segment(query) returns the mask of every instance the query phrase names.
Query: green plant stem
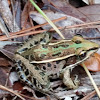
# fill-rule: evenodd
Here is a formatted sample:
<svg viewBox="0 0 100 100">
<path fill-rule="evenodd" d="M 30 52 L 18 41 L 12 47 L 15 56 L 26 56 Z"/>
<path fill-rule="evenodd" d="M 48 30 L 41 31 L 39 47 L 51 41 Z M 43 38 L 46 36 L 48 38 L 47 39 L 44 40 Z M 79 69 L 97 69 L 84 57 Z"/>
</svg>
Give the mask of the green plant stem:
<svg viewBox="0 0 100 100">
<path fill-rule="evenodd" d="M 46 15 L 37 5 L 33 0 L 30 0 L 30 1 L 32 4 L 39 12 L 47 21 L 55 30 L 64 40 L 65 38 L 62 34 L 54 24 Z"/>
<path fill-rule="evenodd" d="M 87 74 L 90 79 L 92 84 L 95 89 L 95 91 L 97 92 L 99 99 L 100 97 L 100 92 L 98 88 L 93 79 L 90 73 L 84 63 L 82 63 L 82 65 Z"/>
</svg>

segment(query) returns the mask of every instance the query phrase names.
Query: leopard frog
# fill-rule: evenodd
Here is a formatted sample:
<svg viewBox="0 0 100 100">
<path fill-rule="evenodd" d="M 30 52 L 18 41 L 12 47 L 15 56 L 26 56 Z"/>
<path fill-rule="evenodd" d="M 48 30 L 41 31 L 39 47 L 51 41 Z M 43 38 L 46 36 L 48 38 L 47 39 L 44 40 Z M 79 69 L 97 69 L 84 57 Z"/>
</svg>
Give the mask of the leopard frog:
<svg viewBox="0 0 100 100">
<path fill-rule="evenodd" d="M 71 68 L 82 62 L 92 55 L 95 51 L 96 52 L 99 47 L 99 45 L 95 43 L 84 39 L 82 36 L 78 35 L 74 36 L 71 40 L 60 40 L 52 41 L 52 37 L 51 34 L 47 33 L 44 33 L 40 34 L 34 35 L 32 39 L 28 40 L 28 42 L 24 43 L 17 51 L 15 55 L 16 63 L 17 66 L 16 67 L 17 72 L 19 75 L 20 79 L 31 87 L 44 93 L 53 93 L 48 90 L 51 90 L 50 85 L 50 78 L 64 77 L 63 81 L 66 86 L 70 88 L 74 88 L 74 90 L 77 86 L 78 82 L 74 81 L 71 80 L 69 72 L 69 68 Z M 65 77 L 63 76 L 67 76 Z"/>
</svg>

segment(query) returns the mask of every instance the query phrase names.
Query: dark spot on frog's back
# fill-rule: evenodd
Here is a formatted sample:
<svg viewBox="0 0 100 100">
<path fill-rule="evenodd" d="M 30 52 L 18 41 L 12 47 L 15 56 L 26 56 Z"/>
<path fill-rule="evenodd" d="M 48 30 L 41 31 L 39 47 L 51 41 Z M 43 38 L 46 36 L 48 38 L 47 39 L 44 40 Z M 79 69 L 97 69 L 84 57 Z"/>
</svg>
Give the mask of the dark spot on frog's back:
<svg viewBox="0 0 100 100">
<path fill-rule="evenodd" d="M 46 42 L 46 39 L 43 39 L 43 42 Z"/>
<path fill-rule="evenodd" d="M 66 55 L 70 55 L 72 53 L 68 51 L 67 50 Z"/>
<path fill-rule="evenodd" d="M 52 48 L 57 48 L 60 47 L 56 45 Z"/>
<path fill-rule="evenodd" d="M 36 46 L 39 42 L 38 41 L 34 41 L 34 43 Z"/>
<path fill-rule="evenodd" d="M 43 44 L 42 46 L 45 50 L 47 47 L 47 45 Z"/>
<path fill-rule="evenodd" d="M 25 58 L 28 59 L 29 59 L 29 55 L 25 55 Z"/>
<path fill-rule="evenodd" d="M 18 72 L 22 70 L 21 68 L 16 68 L 17 73 Z"/>
<path fill-rule="evenodd" d="M 22 52 L 28 50 L 28 48 L 25 48 L 18 50 L 18 52 Z"/>
<path fill-rule="evenodd" d="M 41 54 L 40 57 L 42 60 L 46 55 L 45 54 Z"/>
<path fill-rule="evenodd" d="M 43 66 L 43 70 L 46 70 L 46 68 L 47 67 Z"/>
<path fill-rule="evenodd" d="M 43 41 L 43 38 L 40 38 L 40 42 Z"/>
<path fill-rule="evenodd" d="M 28 39 L 26 39 L 25 42 L 28 42 Z"/>
<path fill-rule="evenodd" d="M 66 48 L 70 45 L 67 44 L 63 45 L 60 46 Z"/>
<path fill-rule="evenodd" d="M 24 79 L 24 75 L 22 75 L 21 74 L 20 79 Z"/>
<path fill-rule="evenodd" d="M 61 52 L 59 52 L 55 54 L 52 54 L 52 56 L 57 56 L 61 54 Z"/>
<path fill-rule="evenodd" d="M 35 69 L 38 70 L 40 69 L 36 66 Z"/>
<path fill-rule="evenodd" d="M 60 60 L 56 61 L 56 64 L 59 64 L 60 62 Z"/>
<path fill-rule="evenodd" d="M 26 76 L 30 74 L 29 73 L 28 69 L 26 69 L 25 74 Z"/>
<path fill-rule="evenodd" d="M 49 63 L 46 65 L 49 67 L 51 67 L 51 64 Z"/>
<path fill-rule="evenodd" d="M 21 60 L 18 60 L 17 62 L 20 66 L 21 64 Z"/>
<path fill-rule="evenodd" d="M 54 68 L 56 68 L 56 65 L 54 65 Z"/>
<path fill-rule="evenodd" d="M 53 38 L 52 37 L 52 35 L 51 34 L 47 34 L 49 35 L 49 39 Z"/>
<path fill-rule="evenodd" d="M 25 83 L 28 83 L 28 80 L 25 80 Z"/>
<path fill-rule="evenodd" d="M 34 87 L 32 84 L 29 86 Z"/>
<path fill-rule="evenodd" d="M 36 79 L 34 77 L 32 80 L 32 84 L 33 82 L 35 86 L 36 83 Z"/>
<path fill-rule="evenodd" d="M 40 72 L 39 74 L 43 76 L 45 75 L 44 72 Z"/>
<path fill-rule="evenodd" d="M 33 46 L 30 42 L 30 47 L 32 47 Z"/>
<path fill-rule="evenodd" d="M 34 56 L 32 55 L 30 55 L 30 59 L 33 60 L 34 60 Z"/>
</svg>

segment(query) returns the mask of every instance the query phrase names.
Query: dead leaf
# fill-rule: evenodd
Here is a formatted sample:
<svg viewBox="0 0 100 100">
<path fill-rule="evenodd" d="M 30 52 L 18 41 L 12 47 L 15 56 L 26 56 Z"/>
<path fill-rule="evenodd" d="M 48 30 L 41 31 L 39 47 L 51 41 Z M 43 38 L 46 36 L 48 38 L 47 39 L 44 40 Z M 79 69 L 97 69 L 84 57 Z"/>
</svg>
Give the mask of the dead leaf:
<svg viewBox="0 0 100 100">
<path fill-rule="evenodd" d="M 62 27 L 65 29 L 61 30 L 62 33 L 66 39 L 73 38 L 71 37 L 77 34 L 86 35 L 84 36 L 91 37 L 100 37 L 100 36 L 99 32 L 95 29 L 86 29 L 82 28 L 82 29 L 73 28 L 67 29 L 67 27 L 71 26 L 72 25 L 76 25 L 84 23 L 83 21 L 77 18 L 67 15 L 62 13 L 45 10 L 46 11 L 44 11 L 47 16 L 52 20 L 66 16 L 68 18 L 66 19 L 55 23 L 55 25 L 59 27 Z M 41 24 L 45 23 L 46 21 L 43 17 L 42 15 L 35 11 L 31 11 L 33 12 L 30 12 L 30 16 L 36 23 Z M 46 25 L 41 28 L 48 30 L 52 27 L 50 25 Z M 57 36 L 53 36 L 56 37 L 58 40 L 60 37 L 56 35 Z M 66 25 L 66 28 L 64 28 L 65 27 Z"/>
<path fill-rule="evenodd" d="M 52 20 L 60 18 L 65 16 L 66 18 L 67 16 L 67 19 L 57 22 L 55 22 L 55 25 L 59 27 L 63 27 L 67 26 L 65 27 L 72 25 L 83 23 L 83 21 L 81 21 L 81 20 L 71 16 L 68 16 L 68 15 L 57 12 L 50 11 L 46 10 L 47 11 L 44 11 L 47 16 Z M 33 12 L 30 12 L 30 16 L 36 23 L 41 24 L 45 23 L 46 21 L 43 17 L 42 15 L 35 11 L 31 11 Z M 71 36 L 75 35 L 75 33 L 79 33 L 77 32 L 81 33 L 80 29 L 75 30 L 77 29 L 68 29 L 70 30 L 65 30 L 67 31 L 62 34 L 65 35 L 66 38 L 73 37 Z M 50 25 L 46 25 L 41 28 L 48 30 L 52 27 Z"/>
<path fill-rule="evenodd" d="M 79 8 L 78 9 L 79 11 L 83 13 L 83 14 L 87 16 L 88 19 L 89 17 L 89 20 L 94 21 L 99 21 L 100 19 L 100 5 L 89 5 L 91 6 L 87 6 Z"/>
<path fill-rule="evenodd" d="M 4 21 L 6 24 L 6 25 L 8 28 L 10 32 L 15 32 L 20 30 L 16 22 L 15 21 L 14 19 L 13 21 L 13 16 L 9 7 L 9 5 L 7 1 L 5 0 L 1 1 L 0 2 L 0 12 Z M 14 22 L 15 23 L 15 26 L 13 26 L 14 24 L 11 24 Z"/>
<path fill-rule="evenodd" d="M 87 70 L 94 71 L 95 72 L 100 71 L 100 55 L 97 53 L 94 54 L 94 55 L 85 61 L 84 62 L 85 66 L 89 69 Z"/>
<path fill-rule="evenodd" d="M 4 71 L 6 70 L 0 67 L 0 84 L 4 85 L 4 87 L 8 78 L 8 75 L 6 71 Z M 10 86 L 10 81 L 8 82 L 9 84 Z"/>
<path fill-rule="evenodd" d="M 15 90 L 22 91 L 23 87 L 23 86 L 20 82 L 16 81 L 18 82 L 14 82 L 13 89 Z"/>
<path fill-rule="evenodd" d="M 7 67 L 11 65 L 11 62 L 8 60 L 4 58 L 0 57 L 0 66 L 4 66 Z"/>
<path fill-rule="evenodd" d="M 82 13 L 68 3 L 66 2 L 68 1 L 62 0 L 50 0 L 54 5 L 67 15 L 72 16 L 81 20 L 85 22 L 89 22 L 90 20 Z"/>
<path fill-rule="evenodd" d="M 30 28 L 32 26 L 29 19 L 29 12 L 33 9 L 35 8 L 31 5 L 30 1 L 28 1 L 25 5 L 21 15 L 21 28 L 23 29 Z"/>
</svg>

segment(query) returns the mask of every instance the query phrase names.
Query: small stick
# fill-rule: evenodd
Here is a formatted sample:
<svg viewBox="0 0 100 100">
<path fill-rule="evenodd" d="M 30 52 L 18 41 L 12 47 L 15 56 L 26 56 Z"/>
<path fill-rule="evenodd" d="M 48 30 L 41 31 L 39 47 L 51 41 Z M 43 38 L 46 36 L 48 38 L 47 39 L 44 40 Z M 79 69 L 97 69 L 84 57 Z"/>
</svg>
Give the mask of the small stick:
<svg viewBox="0 0 100 100">
<path fill-rule="evenodd" d="M 96 93 L 95 89 L 94 91 L 93 91 L 85 96 L 86 97 L 84 97 L 80 100 L 90 100 Z M 100 86 L 99 89 L 100 91 Z"/>
<path fill-rule="evenodd" d="M 90 79 L 92 84 L 95 89 L 95 91 L 96 91 L 99 98 L 100 98 L 100 92 L 98 88 L 91 75 L 84 63 L 82 63 L 82 65 L 87 74 Z"/>
<path fill-rule="evenodd" d="M 23 100 L 26 100 L 24 98 L 17 93 L 12 90 L 9 89 L 1 85 L 0 84 L 0 89 L 8 91 L 14 94 Z"/>
</svg>

